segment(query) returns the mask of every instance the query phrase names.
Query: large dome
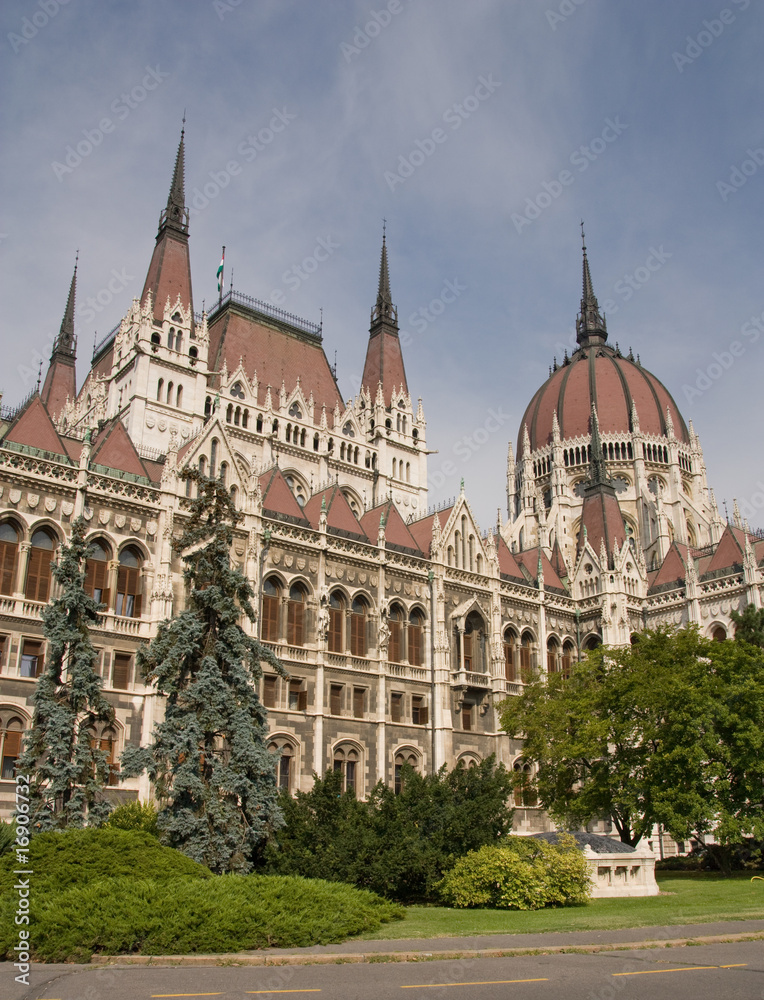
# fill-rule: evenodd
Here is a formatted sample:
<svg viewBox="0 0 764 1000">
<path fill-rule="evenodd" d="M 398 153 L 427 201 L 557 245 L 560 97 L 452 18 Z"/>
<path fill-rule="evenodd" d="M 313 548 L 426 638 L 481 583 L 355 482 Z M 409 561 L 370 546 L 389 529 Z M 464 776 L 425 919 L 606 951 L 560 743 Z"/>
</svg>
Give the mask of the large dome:
<svg viewBox="0 0 764 1000">
<path fill-rule="evenodd" d="M 531 452 L 552 442 L 553 418 L 556 410 L 562 440 L 589 435 L 592 404 L 596 407 L 600 433 L 628 434 L 632 431 L 631 412 L 635 404 L 641 432 L 648 435 L 667 436 L 667 409 L 670 414 L 676 438 L 689 445 L 690 439 L 687 427 L 670 393 L 659 380 L 636 361 L 604 343 L 588 343 L 576 351 L 570 359 L 558 367 L 536 393 L 525 411 L 518 435 L 518 458 L 523 456 L 524 428 L 527 424 Z"/>
</svg>

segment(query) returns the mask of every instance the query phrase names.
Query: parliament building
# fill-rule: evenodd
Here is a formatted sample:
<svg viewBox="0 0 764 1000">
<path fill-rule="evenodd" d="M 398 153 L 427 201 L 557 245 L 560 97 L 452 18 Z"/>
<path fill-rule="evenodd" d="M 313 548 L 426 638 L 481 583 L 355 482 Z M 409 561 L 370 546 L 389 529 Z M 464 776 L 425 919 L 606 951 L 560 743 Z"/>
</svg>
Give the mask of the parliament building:
<svg viewBox="0 0 764 1000">
<path fill-rule="evenodd" d="M 764 542 L 735 512 L 731 524 L 721 517 L 708 482 L 700 440 L 663 384 L 634 357 L 612 346 L 593 288 L 585 247 L 576 350 L 557 364 L 530 401 L 507 459 L 506 522 L 485 529 L 476 523 L 466 494 L 436 508 L 428 507 L 425 407 L 408 386 L 384 237 L 361 386 L 355 398 L 344 399 L 326 355 L 321 327 L 232 289 L 208 312 L 194 312 L 185 192 L 183 134 L 142 292 L 116 327 L 96 345 L 86 380 L 77 386 L 75 321 L 76 269 L 47 371 L 34 393 L 0 420 L 0 812 L 11 815 L 15 758 L 32 714 L 32 694 L 46 654 L 40 613 L 55 591 L 50 564 L 80 514 L 88 524 L 87 590 L 106 606 L 93 638 L 105 691 L 115 710 L 115 722 L 95 734 L 112 761 L 110 794 L 115 801 L 152 796 L 148 778 L 120 780 L 119 758 L 125 746 L 147 743 L 163 711 L 162 700 L 136 671 L 135 650 L 154 636 L 159 623 L 183 608 L 184 587 L 180 560 L 173 547 L 187 516 L 186 466 L 223 480 L 242 515 L 231 554 L 257 593 L 258 619 L 253 629 L 287 667 L 288 679 L 266 672 L 260 683 L 280 785 L 293 790 L 312 787 L 312 774 L 334 769 L 362 797 L 380 780 L 394 786 L 404 760 L 424 772 L 496 755 L 510 769 L 528 773 L 521 744 L 501 732 L 496 705 L 536 675 L 566 670 L 599 643 L 622 647 L 642 628 L 692 622 L 714 639 L 730 635 L 730 611 L 762 603 Z M 517 832 L 550 830 L 550 822 L 530 794 L 517 792 Z"/>
</svg>

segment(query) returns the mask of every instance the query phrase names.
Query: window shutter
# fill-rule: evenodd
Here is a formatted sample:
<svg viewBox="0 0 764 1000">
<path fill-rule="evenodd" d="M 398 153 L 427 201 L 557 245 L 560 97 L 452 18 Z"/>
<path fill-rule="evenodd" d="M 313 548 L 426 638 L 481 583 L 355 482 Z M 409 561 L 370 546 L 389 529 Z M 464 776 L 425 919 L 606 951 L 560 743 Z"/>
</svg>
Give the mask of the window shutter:
<svg viewBox="0 0 764 1000">
<path fill-rule="evenodd" d="M 295 646 L 304 646 L 304 614 L 305 608 L 304 603 L 289 600 L 288 605 L 288 644 Z"/>
<path fill-rule="evenodd" d="M 366 615 L 351 613 L 351 652 L 353 656 L 362 657 L 366 655 Z"/>
<path fill-rule="evenodd" d="M 306 711 L 308 706 L 307 705 L 307 690 L 301 689 L 298 695 L 298 703 L 297 705 L 298 711 Z"/>
<path fill-rule="evenodd" d="M 18 757 L 21 750 L 21 744 L 22 732 L 6 732 L 3 747 L 3 757 Z"/>
<path fill-rule="evenodd" d="M 125 689 L 129 688 L 132 656 L 128 654 L 120 653 L 115 653 L 114 658 L 112 674 L 112 685 L 114 688 Z"/>
<path fill-rule="evenodd" d="M 390 630 L 389 647 L 388 660 L 395 663 L 401 662 L 401 626 L 399 621 L 393 620 L 389 622 Z"/>
<path fill-rule="evenodd" d="M 30 552 L 25 593 L 26 599 L 44 602 L 48 600 L 50 577 L 50 566 L 53 554 L 51 550 L 38 548 L 33 546 Z"/>
<path fill-rule="evenodd" d="M 262 611 L 263 615 L 262 626 L 262 638 L 266 641 L 276 641 L 278 638 L 278 620 L 279 598 L 280 597 L 264 594 L 262 600 Z"/>
<path fill-rule="evenodd" d="M 343 609 L 329 608 L 330 621 L 329 640 L 329 651 L 340 653 L 344 651 L 342 647 L 342 629 Z"/>
<path fill-rule="evenodd" d="M 17 544 L 6 542 L 0 542 L 0 593 L 8 595 L 12 594 L 14 582 L 16 565 L 16 560 L 18 548 Z"/>
</svg>

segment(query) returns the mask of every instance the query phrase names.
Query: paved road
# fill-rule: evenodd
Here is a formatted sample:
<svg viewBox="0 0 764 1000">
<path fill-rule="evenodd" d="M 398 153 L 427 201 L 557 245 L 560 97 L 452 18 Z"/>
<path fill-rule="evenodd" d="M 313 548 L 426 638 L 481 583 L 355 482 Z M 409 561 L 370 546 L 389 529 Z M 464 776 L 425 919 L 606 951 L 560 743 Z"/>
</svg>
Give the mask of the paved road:
<svg viewBox="0 0 764 1000">
<path fill-rule="evenodd" d="M 166 1000 L 170 998 L 219 997 L 223 1000 L 246 1000 L 257 997 L 273 1000 L 413 1000 L 493 1000 L 499 998 L 530 1000 L 631 1000 L 699 1000 L 710 996 L 719 1000 L 762 1000 L 764 996 L 764 945 L 761 941 L 601 952 L 592 954 L 568 953 L 390 963 L 377 961 L 354 964 L 295 965 L 276 967 L 153 967 L 33 966 L 29 989 L 14 983 L 9 965 L 0 966 L 0 1000 Z"/>
</svg>

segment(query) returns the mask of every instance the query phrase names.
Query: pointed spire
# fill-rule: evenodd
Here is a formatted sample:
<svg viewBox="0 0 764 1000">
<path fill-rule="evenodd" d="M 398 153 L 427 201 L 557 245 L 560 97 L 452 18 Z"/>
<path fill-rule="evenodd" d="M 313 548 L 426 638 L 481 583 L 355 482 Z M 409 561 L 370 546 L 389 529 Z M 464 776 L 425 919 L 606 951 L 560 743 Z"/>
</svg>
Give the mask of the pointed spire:
<svg viewBox="0 0 764 1000">
<path fill-rule="evenodd" d="M 591 423 L 592 427 L 591 434 L 590 486 L 595 486 L 605 484 L 608 479 L 604 460 L 597 413 L 595 405 L 593 403 L 591 414 Z"/>
<path fill-rule="evenodd" d="M 600 313 L 598 302 L 594 293 L 589 266 L 585 241 L 584 225 L 582 220 L 581 226 L 583 257 L 583 287 L 580 312 L 576 321 L 577 341 L 580 346 L 584 348 L 603 343 L 607 340 L 607 330 L 604 316 Z"/>
<path fill-rule="evenodd" d="M 73 356 L 75 351 L 76 343 L 74 335 L 74 316 L 76 292 L 76 284 L 78 264 L 78 252 L 77 252 L 74 269 L 71 281 L 67 302 L 58 337 L 54 345 L 53 354 L 60 351 Z"/>
<path fill-rule="evenodd" d="M 380 261 L 378 289 L 377 300 L 371 314 L 371 324 L 373 328 L 375 323 L 386 322 L 397 330 L 397 310 L 392 301 L 390 286 L 388 262 L 386 244 L 386 221 L 383 225 L 383 236 Z"/>
<path fill-rule="evenodd" d="M 164 227 L 169 227 L 186 236 L 188 232 L 188 211 L 185 205 L 184 183 L 185 161 L 184 143 L 185 121 L 184 117 L 171 184 L 166 207 L 160 218 L 159 231 Z"/>
</svg>

